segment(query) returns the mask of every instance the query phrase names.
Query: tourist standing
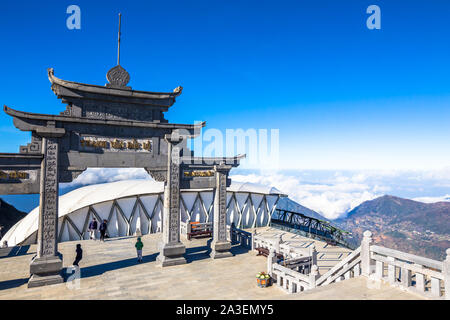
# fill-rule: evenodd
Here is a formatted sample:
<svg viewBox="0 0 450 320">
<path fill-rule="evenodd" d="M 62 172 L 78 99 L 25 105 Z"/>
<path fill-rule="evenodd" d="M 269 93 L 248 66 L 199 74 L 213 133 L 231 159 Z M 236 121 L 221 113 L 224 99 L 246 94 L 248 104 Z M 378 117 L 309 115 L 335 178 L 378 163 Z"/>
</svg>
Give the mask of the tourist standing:
<svg viewBox="0 0 450 320">
<path fill-rule="evenodd" d="M 100 225 L 99 229 L 100 233 L 100 240 L 104 242 L 105 235 L 107 228 L 107 220 L 103 220 L 103 221 Z"/>
<path fill-rule="evenodd" d="M 73 265 L 78 267 L 79 265 L 77 264 L 81 261 L 82 257 L 82 253 L 83 251 L 81 247 L 81 244 L 77 244 L 76 247 L 76 257 L 73 263 Z"/>
<path fill-rule="evenodd" d="M 92 221 L 91 221 L 89 225 L 90 239 L 93 240 L 91 239 L 95 240 L 96 238 L 96 233 L 95 235 L 97 228 L 97 222 L 95 216 Z"/>
<path fill-rule="evenodd" d="M 135 245 L 137 252 L 137 254 L 138 262 L 142 262 L 142 249 L 144 245 L 143 244 L 140 237 L 139 238 L 138 236 L 137 241 Z"/>
</svg>

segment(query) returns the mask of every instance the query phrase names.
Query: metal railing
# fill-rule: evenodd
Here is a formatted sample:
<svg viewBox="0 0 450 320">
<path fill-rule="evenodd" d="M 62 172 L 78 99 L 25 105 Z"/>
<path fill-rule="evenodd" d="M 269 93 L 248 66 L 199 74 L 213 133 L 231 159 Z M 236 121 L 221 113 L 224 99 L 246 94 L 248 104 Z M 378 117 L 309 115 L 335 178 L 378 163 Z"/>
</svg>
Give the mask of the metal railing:
<svg viewBox="0 0 450 320">
<path fill-rule="evenodd" d="M 332 225 L 327 221 L 307 216 L 301 213 L 280 209 L 276 209 L 273 214 L 271 219 L 270 226 L 311 238 L 321 240 L 333 245 L 343 246 L 347 248 L 354 249 L 355 247 L 346 239 L 346 235 L 351 234 L 348 232 Z"/>
</svg>

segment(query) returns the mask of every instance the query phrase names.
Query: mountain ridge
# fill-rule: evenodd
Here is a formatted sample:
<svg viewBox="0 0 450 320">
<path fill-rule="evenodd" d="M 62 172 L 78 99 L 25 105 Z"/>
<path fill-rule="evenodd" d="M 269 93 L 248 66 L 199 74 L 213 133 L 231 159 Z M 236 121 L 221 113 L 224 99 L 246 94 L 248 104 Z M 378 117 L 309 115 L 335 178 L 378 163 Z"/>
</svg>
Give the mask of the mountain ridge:
<svg viewBox="0 0 450 320">
<path fill-rule="evenodd" d="M 441 201 L 433 203 L 426 203 L 414 200 L 402 198 L 391 195 L 385 195 L 375 199 L 366 201 L 348 212 L 345 218 L 334 220 L 336 224 L 345 229 L 352 232 L 355 241 L 358 242 L 362 239 L 362 233 L 366 230 L 370 230 L 373 234 L 373 238 L 375 243 L 394 249 L 428 257 L 433 259 L 442 260 L 445 258 L 445 250 L 450 247 L 450 202 Z"/>
<path fill-rule="evenodd" d="M 16 208 L 0 198 L 0 224 L 3 228 L 0 233 L 1 237 L 4 236 L 9 229 L 20 220 L 27 215 L 27 213 L 17 210 Z"/>
</svg>

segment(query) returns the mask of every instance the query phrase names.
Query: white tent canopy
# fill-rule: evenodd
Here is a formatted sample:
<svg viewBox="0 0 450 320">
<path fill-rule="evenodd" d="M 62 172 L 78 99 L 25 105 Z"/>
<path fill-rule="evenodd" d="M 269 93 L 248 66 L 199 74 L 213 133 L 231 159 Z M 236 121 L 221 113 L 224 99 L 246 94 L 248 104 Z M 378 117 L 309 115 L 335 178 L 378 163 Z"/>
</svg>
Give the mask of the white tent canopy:
<svg viewBox="0 0 450 320">
<path fill-rule="evenodd" d="M 110 237 L 124 236 L 133 234 L 138 227 L 143 234 L 152 233 L 161 231 L 164 183 L 145 179 L 140 180 L 127 180 L 109 183 L 91 185 L 79 188 L 59 197 L 58 241 L 65 241 L 86 239 L 87 223 L 94 215 L 99 219 L 108 219 L 108 233 Z M 272 213 L 280 196 L 286 196 L 275 188 L 250 183 L 234 182 L 227 189 L 227 223 L 235 222 L 238 227 L 254 227 L 268 225 Z M 181 190 L 181 221 L 212 221 L 213 211 L 213 190 L 209 189 Z M 35 243 L 38 227 L 39 207 L 35 207 L 30 213 L 11 228 L 2 239 L 2 243 L 6 240 L 10 246 Z"/>
</svg>

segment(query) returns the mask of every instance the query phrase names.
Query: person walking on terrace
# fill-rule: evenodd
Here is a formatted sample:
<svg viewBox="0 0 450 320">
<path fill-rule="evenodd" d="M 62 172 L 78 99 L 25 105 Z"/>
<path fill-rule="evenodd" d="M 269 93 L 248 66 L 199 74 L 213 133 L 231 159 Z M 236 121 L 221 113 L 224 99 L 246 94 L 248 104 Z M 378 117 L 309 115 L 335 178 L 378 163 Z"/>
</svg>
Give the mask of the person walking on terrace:
<svg viewBox="0 0 450 320">
<path fill-rule="evenodd" d="M 142 249 L 144 245 L 142 242 L 140 236 L 139 238 L 138 236 L 137 241 L 135 245 L 137 252 L 137 254 L 138 262 L 142 262 Z"/>
<path fill-rule="evenodd" d="M 103 220 L 103 221 L 100 225 L 99 229 L 100 233 L 100 240 L 104 242 L 105 235 L 107 228 L 107 220 Z"/>
<path fill-rule="evenodd" d="M 95 216 L 91 222 L 90 221 L 89 227 L 90 239 L 93 240 L 91 239 L 95 240 L 96 238 L 97 222 Z"/>
<path fill-rule="evenodd" d="M 81 244 L 77 244 L 76 247 L 76 257 L 73 263 L 73 265 L 78 267 L 79 266 L 78 264 L 81 260 L 82 259 L 82 255 L 83 251 L 81 247 Z"/>
</svg>

